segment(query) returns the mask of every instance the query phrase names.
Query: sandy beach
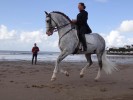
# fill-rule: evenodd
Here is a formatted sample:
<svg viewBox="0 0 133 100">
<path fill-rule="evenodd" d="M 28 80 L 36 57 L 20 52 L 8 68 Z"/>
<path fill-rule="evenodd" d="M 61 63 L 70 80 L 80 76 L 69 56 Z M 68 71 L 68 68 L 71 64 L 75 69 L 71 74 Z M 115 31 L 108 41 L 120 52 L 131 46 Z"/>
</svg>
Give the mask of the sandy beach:
<svg viewBox="0 0 133 100">
<path fill-rule="evenodd" d="M 67 77 L 66 76 L 62 74 L 58 74 L 58 78 L 55 82 L 51 82 L 50 80 L 54 67 L 54 62 L 39 62 L 38 65 L 31 65 L 31 62 L 25 61 L 2 61 L 4 62 L 0 62 L 0 100 L 133 100 L 133 64 L 119 64 L 117 65 L 120 70 L 121 71 L 115 72 L 111 75 L 106 75 L 103 71 L 99 82 L 95 82 L 94 79 L 97 73 L 98 68 L 98 64 L 94 63 L 85 73 L 85 77 L 81 79 L 79 76 L 80 71 L 82 67 L 86 65 L 86 63 L 74 62 L 69 63 L 65 62 L 64 62 L 60 65 L 69 72 L 71 76 Z"/>
</svg>

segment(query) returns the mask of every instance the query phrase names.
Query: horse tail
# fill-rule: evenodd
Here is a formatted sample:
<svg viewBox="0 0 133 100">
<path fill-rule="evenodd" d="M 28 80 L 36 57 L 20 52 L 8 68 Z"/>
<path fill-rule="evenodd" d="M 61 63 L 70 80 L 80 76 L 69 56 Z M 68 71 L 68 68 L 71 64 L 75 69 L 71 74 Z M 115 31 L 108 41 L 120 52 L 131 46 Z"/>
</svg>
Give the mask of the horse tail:
<svg viewBox="0 0 133 100">
<path fill-rule="evenodd" d="M 113 62 L 109 61 L 109 60 L 106 56 L 106 51 L 104 49 L 104 52 L 102 56 L 102 60 L 103 70 L 107 73 L 105 74 L 110 74 L 114 71 L 116 70 L 117 71 L 118 70 L 116 66 Z"/>
</svg>

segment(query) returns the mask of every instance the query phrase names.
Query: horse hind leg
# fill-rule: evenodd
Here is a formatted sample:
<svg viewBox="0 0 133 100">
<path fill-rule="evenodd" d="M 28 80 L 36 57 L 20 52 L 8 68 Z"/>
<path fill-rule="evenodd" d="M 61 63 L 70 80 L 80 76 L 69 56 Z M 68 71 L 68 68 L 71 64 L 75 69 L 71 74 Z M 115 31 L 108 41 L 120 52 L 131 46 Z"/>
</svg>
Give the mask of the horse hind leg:
<svg viewBox="0 0 133 100">
<path fill-rule="evenodd" d="M 95 79 L 95 81 L 98 81 L 101 75 L 102 65 L 102 54 L 97 54 L 98 61 L 99 67 L 97 75 Z"/>
<path fill-rule="evenodd" d="M 85 56 L 87 60 L 88 64 L 81 70 L 80 74 L 80 78 L 83 78 L 84 76 L 84 71 L 93 64 L 91 57 L 91 54 L 85 54 Z"/>
<path fill-rule="evenodd" d="M 61 52 L 61 53 L 58 58 L 55 64 L 55 66 L 51 80 L 52 81 L 56 80 L 57 73 L 59 72 L 59 65 L 62 60 L 70 54 L 66 51 L 65 51 Z M 66 74 L 66 76 L 69 76 L 68 72 L 63 70 L 61 70 L 61 72 Z"/>
</svg>

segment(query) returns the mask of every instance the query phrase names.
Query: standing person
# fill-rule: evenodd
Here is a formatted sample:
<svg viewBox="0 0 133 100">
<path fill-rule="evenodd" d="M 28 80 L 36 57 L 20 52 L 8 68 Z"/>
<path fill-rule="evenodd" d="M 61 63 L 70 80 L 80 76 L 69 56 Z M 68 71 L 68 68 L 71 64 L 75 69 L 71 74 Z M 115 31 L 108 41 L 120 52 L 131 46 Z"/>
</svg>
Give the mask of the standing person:
<svg viewBox="0 0 133 100">
<path fill-rule="evenodd" d="M 34 57 L 35 59 L 35 66 L 37 62 L 37 57 L 39 50 L 39 48 L 38 48 L 36 43 L 35 43 L 33 48 L 32 49 L 32 55 L 33 53 L 32 60 L 32 66 L 34 62 Z"/>
<path fill-rule="evenodd" d="M 79 2 L 78 7 L 80 13 L 77 15 L 77 19 L 76 20 L 72 20 L 72 24 L 73 23 L 77 25 L 77 29 L 79 40 L 82 44 L 83 46 L 83 51 L 87 51 L 87 46 L 86 41 L 85 34 L 89 34 L 93 32 L 92 31 L 87 23 L 88 17 L 88 13 L 89 12 L 85 11 L 86 7 L 84 3 L 80 3 Z"/>
</svg>

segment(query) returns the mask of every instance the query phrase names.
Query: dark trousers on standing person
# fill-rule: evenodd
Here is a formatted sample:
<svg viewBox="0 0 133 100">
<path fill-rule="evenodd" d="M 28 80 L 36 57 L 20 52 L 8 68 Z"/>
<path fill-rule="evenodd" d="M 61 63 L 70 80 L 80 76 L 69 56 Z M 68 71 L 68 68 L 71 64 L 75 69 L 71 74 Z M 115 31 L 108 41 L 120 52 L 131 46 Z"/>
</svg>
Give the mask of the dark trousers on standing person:
<svg viewBox="0 0 133 100">
<path fill-rule="evenodd" d="M 34 58 L 35 60 L 35 66 L 37 63 L 37 54 L 33 54 L 32 59 L 32 66 L 34 63 Z"/>
</svg>

